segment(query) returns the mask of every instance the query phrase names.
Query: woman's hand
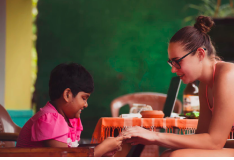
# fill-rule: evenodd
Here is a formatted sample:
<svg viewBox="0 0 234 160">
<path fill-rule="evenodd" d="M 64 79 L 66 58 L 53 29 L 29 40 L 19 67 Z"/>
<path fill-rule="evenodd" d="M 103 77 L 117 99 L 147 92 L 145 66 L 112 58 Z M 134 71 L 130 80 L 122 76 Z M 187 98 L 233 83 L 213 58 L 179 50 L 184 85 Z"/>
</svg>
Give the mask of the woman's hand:
<svg viewBox="0 0 234 160">
<path fill-rule="evenodd" d="M 156 138 L 157 140 L 157 134 L 159 133 L 150 131 L 138 126 L 135 127 L 129 128 L 122 132 L 121 135 L 123 136 L 126 143 L 131 143 L 133 145 L 141 144 L 148 145 L 155 144 Z"/>
<path fill-rule="evenodd" d="M 106 138 L 103 142 L 96 147 L 95 146 L 95 151 L 94 156 L 98 156 L 96 157 L 103 156 L 113 156 L 117 151 L 117 150 L 121 149 L 122 142 L 123 140 L 123 136 L 118 136 L 120 137 L 110 137 Z"/>
</svg>

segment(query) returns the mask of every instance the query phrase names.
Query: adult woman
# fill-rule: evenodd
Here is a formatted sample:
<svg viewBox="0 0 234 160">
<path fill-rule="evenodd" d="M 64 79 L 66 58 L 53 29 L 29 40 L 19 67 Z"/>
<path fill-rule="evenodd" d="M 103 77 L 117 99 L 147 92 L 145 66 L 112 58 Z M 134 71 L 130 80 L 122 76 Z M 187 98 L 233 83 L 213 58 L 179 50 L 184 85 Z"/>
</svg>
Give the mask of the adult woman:
<svg viewBox="0 0 234 160">
<path fill-rule="evenodd" d="M 200 109 L 200 115 L 196 134 L 190 135 L 180 135 L 165 133 L 151 132 L 140 127 L 134 127 L 129 129 L 123 133 L 126 138 L 126 142 L 134 144 L 155 144 L 172 149 L 164 152 L 162 156 L 234 156 L 234 149 L 228 149 L 222 147 L 234 148 L 234 144 L 230 141 L 227 142 L 227 138 L 234 122 L 234 87 L 233 83 L 234 79 L 234 65 L 230 63 L 219 61 L 219 59 L 216 55 L 215 49 L 207 32 L 209 32 L 214 23 L 209 17 L 199 16 L 194 26 L 188 26 L 181 29 L 171 38 L 168 48 L 168 54 L 169 58 L 168 62 L 172 67 L 172 72 L 177 74 L 185 84 L 190 83 L 196 80 L 200 81 L 199 89 Z"/>
</svg>

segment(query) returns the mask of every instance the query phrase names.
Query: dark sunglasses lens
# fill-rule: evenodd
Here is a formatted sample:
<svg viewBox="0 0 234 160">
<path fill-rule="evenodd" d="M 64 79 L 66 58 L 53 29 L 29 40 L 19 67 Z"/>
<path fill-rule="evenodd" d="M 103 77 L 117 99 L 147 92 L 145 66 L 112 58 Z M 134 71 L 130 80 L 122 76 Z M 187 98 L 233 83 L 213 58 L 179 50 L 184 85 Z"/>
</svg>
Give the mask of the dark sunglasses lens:
<svg viewBox="0 0 234 160">
<path fill-rule="evenodd" d="M 172 64 L 175 68 L 180 69 L 180 65 L 175 61 L 172 61 Z"/>
</svg>

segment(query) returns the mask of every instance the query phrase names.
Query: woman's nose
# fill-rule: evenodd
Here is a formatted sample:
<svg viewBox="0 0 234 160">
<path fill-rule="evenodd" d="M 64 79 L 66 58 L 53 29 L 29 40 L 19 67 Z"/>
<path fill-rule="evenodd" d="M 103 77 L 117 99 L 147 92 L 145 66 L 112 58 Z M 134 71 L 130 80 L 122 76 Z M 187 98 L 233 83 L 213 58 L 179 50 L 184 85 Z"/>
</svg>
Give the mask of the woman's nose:
<svg viewBox="0 0 234 160">
<path fill-rule="evenodd" d="M 176 73 L 178 70 L 176 67 L 172 66 L 171 72 L 174 73 Z"/>
</svg>

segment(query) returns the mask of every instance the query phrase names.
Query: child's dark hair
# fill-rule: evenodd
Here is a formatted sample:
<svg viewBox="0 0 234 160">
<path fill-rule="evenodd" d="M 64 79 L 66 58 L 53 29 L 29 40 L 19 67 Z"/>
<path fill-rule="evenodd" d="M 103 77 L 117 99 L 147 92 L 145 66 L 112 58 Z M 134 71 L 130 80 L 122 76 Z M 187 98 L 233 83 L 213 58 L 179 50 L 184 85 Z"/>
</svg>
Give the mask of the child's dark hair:
<svg viewBox="0 0 234 160">
<path fill-rule="evenodd" d="M 207 50 L 208 57 L 215 56 L 216 59 L 221 59 L 217 56 L 216 55 L 216 51 L 214 46 L 213 45 L 209 35 L 207 34 L 211 29 L 211 28 L 214 24 L 213 20 L 209 17 L 203 16 L 198 16 L 194 25 L 195 26 L 187 26 L 183 28 L 176 32 L 174 36 L 171 38 L 170 43 L 178 42 L 182 45 L 183 45 L 185 50 L 187 51 L 191 51 L 196 49 L 197 48 L 202 47 L 204 46 Z M 194 51 L 193 56 L 195 53 Z"/>
<path fill-rule="evenodd" d="M 60 98 L 66 88 L 70 88 L 72 93 L 74 97 L 81 91 L 88 93 L 92 93 L 94 89 L 94 84 L 93 79 L 90 73 L 82 66 L 78 64 L 74 63 L 66 64 L 67 63 L 62 63 L 57 66 L 51 71 L 49 83 L 49 92 L 50 100 L 52 101 L 57 99 Z"/>
</svg>

